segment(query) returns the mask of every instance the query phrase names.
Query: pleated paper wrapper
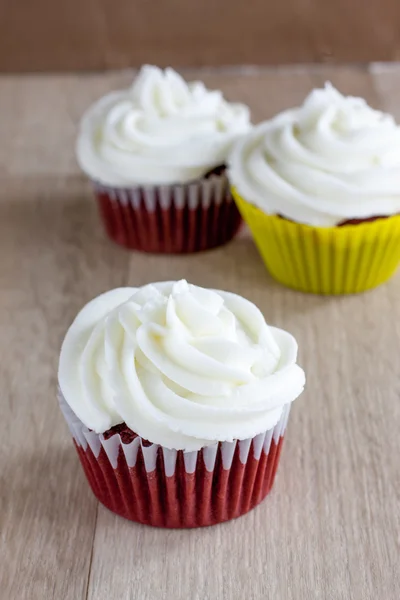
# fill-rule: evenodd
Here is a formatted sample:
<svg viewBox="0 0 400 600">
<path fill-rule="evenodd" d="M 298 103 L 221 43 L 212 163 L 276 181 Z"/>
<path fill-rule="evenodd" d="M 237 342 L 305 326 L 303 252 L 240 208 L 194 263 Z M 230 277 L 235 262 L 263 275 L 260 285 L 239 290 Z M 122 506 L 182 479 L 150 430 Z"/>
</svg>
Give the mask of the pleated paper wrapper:
<svg viewBox="0 0 400 600">
<path fill-rule="evenodd" d="M 247 202 L 233 189 L 234 198 L 243 217 L 247 223 L 266 267 L 273 277 L 285 286 L 301 291 L 319 294 L 348 294 L 361 292 L 374 288 L 388 280 L 395 272 L 400 262 L 400 216 L 398 215 L 357 224 L 324 228 L 310 226 L 287 220 L 276 215 L 269 215 Z"/>
<path fill-rule="evenodd" d="M 119 188 L 109 187 L 93 182 L 101 217 L 108 235 L 115 243 L 130 249 L 155 253 L 189 253 L 210 249 L 224 244 L 231 240 L 237 232 L 242 221 L 238 210 L 232 198 L 226 174 L 213 174 L 200 180 L 188 184 L 145 187 Z"/>
<path fill-rule="evenodd" d="M 214 525 L 243 515 L 260 503 L 272 488 L 278 464 L 290 409 L 290 403 L 284 406 L 280 420 L 275 427 L 252 438 L 240 441 L 215 443 L 198 451 L 187 452 L 172 450 L 147 442 L 138 436 L 126 444 L 117 432 L 109 437 L 91 431 L 77 418 L 59 391 L 58 395 L 61 409 L 67 422 L 85 473 L 93 492 L 100 502 L 113 512 L 132 521 L 159 527 L 174 528 L 188 528 Z"/>
</svg>

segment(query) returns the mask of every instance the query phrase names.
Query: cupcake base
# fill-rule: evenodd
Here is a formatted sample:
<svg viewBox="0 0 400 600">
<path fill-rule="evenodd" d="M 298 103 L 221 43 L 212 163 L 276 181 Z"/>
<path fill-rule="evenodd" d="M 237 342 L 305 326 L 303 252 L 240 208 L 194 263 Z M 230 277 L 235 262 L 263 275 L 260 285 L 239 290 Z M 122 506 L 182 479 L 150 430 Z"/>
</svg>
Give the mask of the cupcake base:
<svg viewBox="0 0 400 600">
<path fill-rule="evenodd" d="M 253 235 L 256 244 L 267 269 L 276 280 L 289 288 L 310 293 L 335 295 L 359 293 L 374 288 L 390 279 L 400 263 L 400 216 L 398 215 L 334 227 L 315 227 L 291 221 L 276 215 L 269 215 L 244 200 L 233 190 L 235 200 Z"/>
<path fill-rule="evenodd" d="M 236 518 L 248 512 L 262 501 L 272 488 L 282 446 L 283 436 L 277 443 L 272 439 L 268 456 L 264 453 L 258 462 L 253 456 L 245 466 L 235 456 L 230 470 L 223 469 L 220 457 L 212 473 L 206 470 L 204 463 L 192 474 L 187 474 L 182 463 L 182 455 L 178 456 L 176 471 L 171 477 L 165 477 L 162 465 L 150 474 L 145 473 L 144 458 L 140 457 L 135 467 L 129 470 L 122 457 L 118 461 L 117 470 L 112 468 L 103 450 L 96 460 L 90 449 L 86 451 L 76 445 L 81 462 L 93 492 L 100 502 L 110 510 L 123 517 L 136 522 L 166 528 L 193 528 L 212 525 Z M 162 461 L 162 457 L 158 456 L 158 461 Z"/>
<path fill-rule="evenodd" d="M 274 428 L 251 439 L 214 444 L 196 452 L 174 451 L 146 442 L 137 436 L 126 444 L 118 433 L 106 438 L 87 429 L 74 414 L 61 397 L 60 404 L 70 428 L 79 457 L 93 492 L 100 502 L 113 512 L 130 520 L 149 525 L 167 528 L 192 528 L 212 525 L 236 518 L 246 513 L 259 504 L 271 490 L 279 461 L 290 405 L 285 406 L 280 420 Z"/>
<path fill-rule="evenodd" d="M 155 253 L 188 253 L 206 250 L 225 244 L 232 239 L 239 229 L 241 222 L 240 214 L 232 198 L 224 169 L 221 174 L 217 171 L 196 182 L 182 185 L 127 188 L 123 189 L 104 186 L 94 182 L 94 188 L 100 212 L 107 234 L 114 242 L 129 249 Z"/>
</svg>

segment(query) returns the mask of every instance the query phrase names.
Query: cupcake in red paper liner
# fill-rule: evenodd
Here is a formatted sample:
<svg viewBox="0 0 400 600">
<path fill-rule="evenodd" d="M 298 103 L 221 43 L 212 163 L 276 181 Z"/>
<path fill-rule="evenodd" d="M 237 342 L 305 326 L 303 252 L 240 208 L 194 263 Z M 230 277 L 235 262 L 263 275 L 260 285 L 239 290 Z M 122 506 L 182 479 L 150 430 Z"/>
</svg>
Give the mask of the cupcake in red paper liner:
<svg viewBox="0 0 400 600">
<path fill-rule="evenodd" d="M 96 497 L 110 510 L 128 519 L 153 526 L 177 528 L 207 526 L 238 517 L 256 506 L 270 491 L 275 477 L 291 402 L 301 394 L 305 382 L 304 371 L 296 364 L 297 346 L 295 339 L 287 332 L 267 325 L 260 311 L 252 303 L 232 293 L 204 289 L 182 281 L 157 283 L 138 288 L 119 288 L 106 293 L 93 300 L 82 309 L 68 331 L 62 346 L 59 368 L 59 400 L 86 475 Z"/>
<path fill-rule="evenodd" d="M 109 237 L 119 244 L 128 248 L 150 252 L 177 253 L 205 250 L 226 243 L 236 234 L 241 222 L 241 217 L 232 198 L 227 179 L 225 165 L 233 143 L 251 128 L 248 106 L 227 102 L 220 91 L 210 91 L 200 82 L 187 83 L 180 75 L 170 68 L 163 70 L 153 66 L 144 66 L 130 88 L 106 95 L 89 108 L 82 118 L 77 144 L 77 158 L 81 168 L 92 181 L 103 221 Z"/>
</svg>

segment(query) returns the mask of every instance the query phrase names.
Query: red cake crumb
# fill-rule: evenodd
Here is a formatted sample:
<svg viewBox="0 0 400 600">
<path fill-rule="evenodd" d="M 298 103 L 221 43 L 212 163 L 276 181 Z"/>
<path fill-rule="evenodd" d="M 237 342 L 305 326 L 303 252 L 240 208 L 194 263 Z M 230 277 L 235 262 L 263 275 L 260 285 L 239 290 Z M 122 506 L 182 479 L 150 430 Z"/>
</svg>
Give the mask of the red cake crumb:
<svg viewBox="0 0 400 600">
<path fill-rule="evenodd" d="M 121 423 L 112 427 L 103 434 L 104 439 L 108 440 L 114 435 L 119 434 L 123 443 L 128 444 L 132 442 L 139 435 L 133 431 L 125 423 Z M 142 439 L 142 445 L 146 447 L 152 445 L 152 442 Z"/>
<path fill-rule="evenodd" d="M 367 222 L 373 222 L 380 219 L 384 219 L 388 218 L 388 216 L 382 215 L 376 215 L 378 216 L 374 216 L 367 218 L 363 218 L 357 219 L 359 218 L 350 219 L 339 222 L 337 226 L 340 227 L 348 225 L 354 225 L 361 224 Z M 285 220 L 295 223 L 297 222 L 280 214 L 277 214 L 278 217 Z"/>
<path fill-rule="evenodd" d="M 355 225 L 360 224 L 366 222 L 372 222 L 380 219 L 384 219 L 388 217 L 387 216 L 381 215 L 377 216 L 373 216 L 368 218 L 360 219 L 351 219 L 343 221 L 338 224 L 339 227 L 349 225 Z"/>
</svg>

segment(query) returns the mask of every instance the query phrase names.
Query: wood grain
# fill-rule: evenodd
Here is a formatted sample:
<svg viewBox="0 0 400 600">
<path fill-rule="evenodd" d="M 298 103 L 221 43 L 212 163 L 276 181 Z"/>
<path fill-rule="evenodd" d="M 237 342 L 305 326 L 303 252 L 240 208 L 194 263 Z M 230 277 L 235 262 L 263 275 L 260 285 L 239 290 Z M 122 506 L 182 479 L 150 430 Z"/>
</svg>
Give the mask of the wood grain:
<svg viewBox="0 0 400 600">
<path fill-rule="evenodd" d="M 159 257 L 128 253 L 109 243 L 103 235 L 87 183 L 79 173 L 73 158 L 73 142 L 79 117 L 88 102 L 105 91 L 129 81 L 131 72 L 99 76 L 31 77 L 2 77 L 0 83 L 1 135 L 0 158 L 0 374 L 3 387 L 0 433 L 0 595 L 8 600 L 188 600 L 263 600 L 274 598 L 281 600 L 395 600 L 400 597 L 399 560 L 400 502 L 399 440 L 400 418 L 398 357 L 400 352 L 400 275 L 376 291 L 348 298 L 311 297 L 282 288 L 268 276 L 246 231 L 227 247 L 192 257 Z M 77 310 L 94 295 L 113 287 L 184 277 L 199 285 L 223 288 L 242 294 L 260 306 L 269 322 L 292 331 L 300 343 L 300 361 L 309 377 L 306 392 L 294 405 L 274 491 L 258 509 L 236 521 L 205 530 L 165 531 L 133 525 L 98 506 L 86 483 L 55 399 L 57 359 L 62 336 Z M 207 82 L 223 88 L 227 94 L 251 103 L 257 120 L 270 115 L 276 110 L 298 103 L 311 87 L 330 78 L 346 92 L 364 95 L 375 105 L 399 112 L 400 70 L 372 70 L 355 68 L 270 71 L 241 77 L 208 74 Z"/>
</svg>

